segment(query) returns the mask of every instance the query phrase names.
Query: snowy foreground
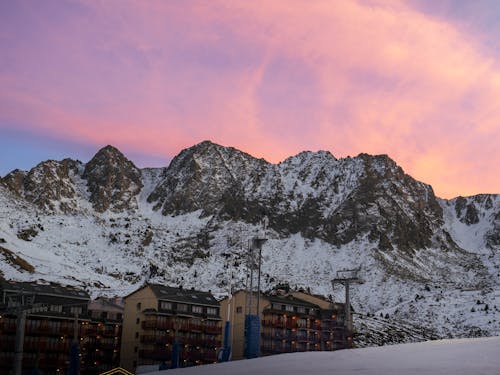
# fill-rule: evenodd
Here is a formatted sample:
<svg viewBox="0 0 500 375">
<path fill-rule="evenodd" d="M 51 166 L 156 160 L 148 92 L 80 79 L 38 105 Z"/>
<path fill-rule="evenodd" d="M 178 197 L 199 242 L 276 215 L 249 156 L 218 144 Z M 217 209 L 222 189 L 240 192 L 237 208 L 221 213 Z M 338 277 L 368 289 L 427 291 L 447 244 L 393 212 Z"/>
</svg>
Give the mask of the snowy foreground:
<svg viewBox="0 0 500 375">
<path fill-rule="evenodd" d="M 234 374 L 243 375 L 247 374 L 268 375 L 282 374 L 291 375 L 307 374 L 324 375 L 345 375 L 349 374 L 366 375 L 407 375 L 426 374 L 479 375 L 483 374 L 494 375 L 500 374 L 500 336 L 489 338 L 444 340 L 412 344 L 406 344 L 372 348 L 355 349 L 332 352 L 316 352 L 285 354 L 249 360 L 237 361 L 226 363 L 149 373 L 150 375 L 157 374 L 230 375 Z"/>
</svg>

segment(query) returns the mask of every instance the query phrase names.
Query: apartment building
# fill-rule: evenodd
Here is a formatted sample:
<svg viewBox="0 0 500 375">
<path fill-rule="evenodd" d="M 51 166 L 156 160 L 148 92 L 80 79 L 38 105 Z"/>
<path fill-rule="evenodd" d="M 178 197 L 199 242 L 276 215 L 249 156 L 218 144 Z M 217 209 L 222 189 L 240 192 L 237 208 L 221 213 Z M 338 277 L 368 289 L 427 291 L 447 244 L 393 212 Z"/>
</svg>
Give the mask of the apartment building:
<svg viewBox="0 0 500 375">
<path fill-rule="evenodd" d="M 87 314 L 87 308 L 90 298 L 86 292 L 75 288 L 56 285 L 43 285 L 32 283 L 0 280 L 0 373 L 7 373 L 14 367 L 15 347 L 18 318 L 24 311 L 25 317 L 25 325 L 23 347 L 23 359 L 22 363 L 23 371 L 29 373 L 35 368 L 44 373 L 62 373 L 68 368 L 70 360 L 70 348 L 73 340 L 83 340 L 86 334 L 86 329 L 91 322 Z M 82 364 L 86 358 L 82 354 Z"/>
<path fill-rule="evenodd" d="M 82 346 L 82 354 L 87 362 L 83 364 L 82 372 L 86 374 L 98 374 L 110 370 L 119 366 L 121 341 L 123 314 L 124 310 L 123 299 L 119 298 L 107 298 L 101 297 L 90 302 L 88 306 L 88 314 L 90 321 L 84 323 L 85 342 Z"/>
<path fill-rule="evenodd" d="M 35 368 L 42 374 L 66 374 L 70 366 L 70 359 L 71 346 L 75 340 L 79 343 L 80 373 L 84 375 L 100 374 L 119 365 L 119 356 L 123 308 L 119 300 L 100 298 L 92 302 L 88 293 L 81 289 L 53 284 L 41 284 L 0 280 L 0 374 L 7 373 L 14 368 L 16 334 L 18 330 L 19 315 L 25 314 L 22 369 L 23 373 L 31 373 Z"/>
<path fill-rule="evenodd" d="M 221 343 L 221 329 L 220 307 L 218 302 L 210 292 L 204 292 L 191 289 L 176 288 L 157 284 L 147 284 L 124 298 L 125 303 L 121 352 L 121 367 L 131 371 L 159 368 L 160 365 L 168 367 L 172 367 L 172 362 L 177 363 L 177 350 L 178 354 L 178 366 L 183 367 L 216 362 Z"/>
<path fill-rule="evenodd" d="M 329 301 L 323 297 L 301 292 L 294 293 L 281 293 L 261 295 L 259 301 L 259 314 L 261 323 L 260 334 L 260 355 L 267 355 L 290 352 L 332 350 L 351 347 L 352 343 L 352 332 L 347 331 L 344 320 L 344 305 Z M 245 315 L 249 313 L 256 314 L 257 298 L 255 294 L 251 295 L 245 291 L 239 291 L 234 293 L 231 299 L 227 298 L 221 301 L 221 308 L 224 315 L 229 310 L 229 319 L 231 323 L 231 335 L 230 340 L 233 359 L 244 359 L 245 347 Z M 223 319 L 227 319 L 226 314 Z"/>
</svg>

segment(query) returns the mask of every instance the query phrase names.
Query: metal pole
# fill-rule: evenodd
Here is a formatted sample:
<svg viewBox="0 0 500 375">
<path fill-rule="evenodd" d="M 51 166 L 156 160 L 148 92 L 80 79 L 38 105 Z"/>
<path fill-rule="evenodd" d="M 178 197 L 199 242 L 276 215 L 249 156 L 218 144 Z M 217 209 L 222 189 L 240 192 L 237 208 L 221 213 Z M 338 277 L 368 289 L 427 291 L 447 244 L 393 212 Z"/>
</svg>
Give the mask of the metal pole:
<svg viewBox="0 0 500 375">
<path fill-rule="evenodd" d="M 350 308 L 350 298 L 349 281 L 346 281 L 345 283 L 346 303 L 346 308 L 345 306 L 346 314 L 346 322 L 347 328 L 349 331 L 350 333 L 352 330 L 352 326 Z"/>
<path fill-rule="evenodd" d="M 249 246 L 249 256 L 250 262 L 249 260 L 250 266 L 250 288 L 249 305 L 248 310 L 249 308 L 249 314 L 252 314 L 252 304 L 253 284 L 253 271 L 254 265 L 253 248 L 253 244 Z"/>
<path fill-rule="evenodd" d="M 25 331 L 25 325 L 27 312 L 20 307 L 19 306 L 17 313 L 16 331 L 15 354 L 14 368 L 13 375 L 22 375 L 23 348 Z"/>
<path fill-rule="evenodd" d="M 259 250 L 259 255 L 258 274 L 258 283 L 257 298 L 256 315 L 259 315 L 260 309 L 260 295 L 261 275 L 261 271 L 262 251 L 262 247 L 260 243 L 258 244 Z"/>
<path fill-rule="evenodd" d="M 73 342 L 78 344 L 78 312 L 75 312 L 74 328 L 73 337 Z"/>
</svg>

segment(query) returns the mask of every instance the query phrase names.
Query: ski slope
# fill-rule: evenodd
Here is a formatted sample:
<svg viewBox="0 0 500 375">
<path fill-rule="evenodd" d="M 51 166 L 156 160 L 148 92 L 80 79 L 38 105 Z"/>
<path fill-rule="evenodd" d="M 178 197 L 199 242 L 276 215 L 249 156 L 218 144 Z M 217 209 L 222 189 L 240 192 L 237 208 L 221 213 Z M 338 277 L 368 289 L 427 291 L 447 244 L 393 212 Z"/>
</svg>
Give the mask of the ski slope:
<svg viewBox="0 0 500 375">
<path fill-rule="evenodd" d="M 406 375 L 495 375 L 500 374 L 500 337 L 430 341 L 412 344 L 404 344 L 380 347 L 345 350 L 330 352 L 308 352 L 277 355 L 249 360 L 236 361 L 225 363 L 149 373 L 151 375 L 231 375 L 235 374 L 242 375 L 273 375 L 277 374 L 296 375 L 308 374 L 323 375 Z"/>
</svg>

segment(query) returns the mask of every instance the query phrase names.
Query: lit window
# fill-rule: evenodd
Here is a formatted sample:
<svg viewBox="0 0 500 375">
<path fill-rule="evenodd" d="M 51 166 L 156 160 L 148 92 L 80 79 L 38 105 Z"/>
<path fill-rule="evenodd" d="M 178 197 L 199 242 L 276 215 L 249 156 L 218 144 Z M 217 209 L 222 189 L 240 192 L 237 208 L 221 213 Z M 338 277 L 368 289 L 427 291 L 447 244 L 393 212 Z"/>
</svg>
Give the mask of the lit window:
<svg viewBox="0 0 500 375">
<path fill-rule="evenodd" d="M 203 307 L 201 306 L 192 306 L 192 312 L 195 313 L 199 313 L 199 314 L 203 313 Z"/>
</svg>

